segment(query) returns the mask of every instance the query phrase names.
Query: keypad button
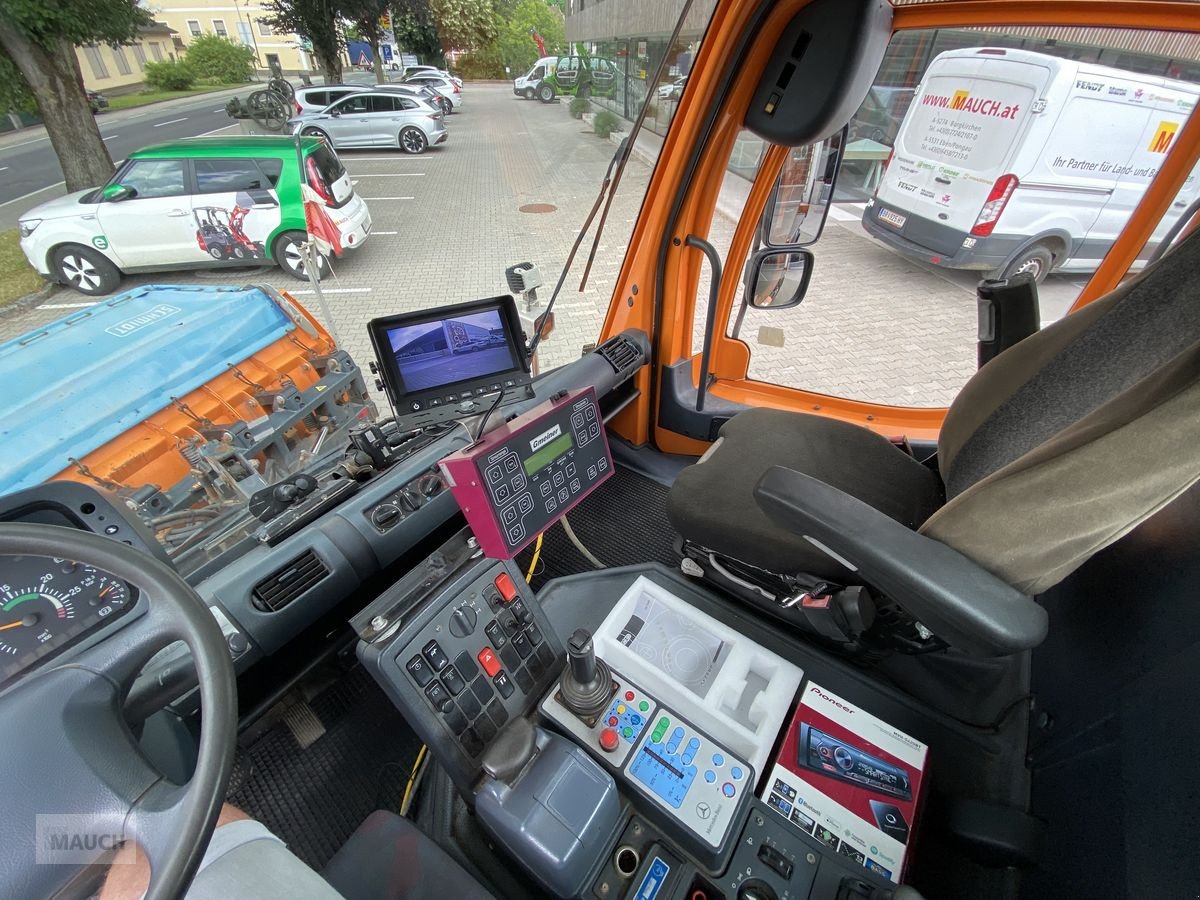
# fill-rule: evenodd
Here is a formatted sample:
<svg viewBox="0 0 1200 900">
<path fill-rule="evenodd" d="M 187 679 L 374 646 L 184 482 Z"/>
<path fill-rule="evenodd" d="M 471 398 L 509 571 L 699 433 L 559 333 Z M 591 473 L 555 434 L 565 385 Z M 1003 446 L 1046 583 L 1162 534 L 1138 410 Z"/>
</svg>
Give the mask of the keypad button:
<svg viewBox="0 0 1200 900">
<path fill-rule="evenodd" d="M 529 658 L 527 665 L 531 675 L 536 679 L 540 679 L 545 670 L 536 655 Z"/>
<path fill-rule="evenodd" d="M 473 726 L 479 736 L 485 743 L 489 742 L 496 736 L 497 730 L 495 726 L 486 714 L 477 719 Z"/>
<path fill-rule="evenodd" d="M 508 643 L 508 639 L 503 630 L 499 622 L 493 621 L 485 627 L 485 633 L 492 646 L 498 651 L 504 648 Z"/>
<path fill-rule="evenodd" d="M 454 663 L 459 673 L 465 680 L 470 681 L 477 673 L 477 671 L 474 660 L 469 652 L 463 650 L 455 659 Z"/>
<path fill-rule="evenodd" d="M 505 602 L 510 602 L 518 597 L 518 590 L 511 577 L 507 572 L 503 572 L 494 579 L 495 585 Z"/>
<path fill-rule="evenodd" d="M 536 624 L 529 624 L 526 633 L 531 644 L 535 646 L 539 645 L 543 640 L 542 635 Z"/>
<path fill-rule="evenodd" d="M 464 749 L 470 757 L 477 757 L 483 750 L 485 746 L 473 729 L 468 728 L 462 735 L 461 740 Z"/>
<path fill-rule="evenodd" d="M 436 640 L 431 640 L 422 648 L 422 653 L 432 668 L 434 672 L 440 672 L 450 661 Z"/>
<path fill-rule="evenodd" d="M 454 666 L 447 666 L 441 674 L 441 679 L 445 687 L 452 696 L 456 696 L 465 689 L 466 684 Z"/>
<path fill-rule="evenodd" d="M 486 647 L 478 653 L 479 662 L 487 676 L 491 677 L 496 675 L 500 670 L 501 666 L 500 661 L 490 647 Z"/>
<path fill-rule="evenodd" d="M 514 672 L 514 677 L 517 683 L 525 693 L 529 693 L 532 689 L 534 685 L 534 681 L 530 674 L 524 669 L 519 669 Z"/>
<path fill-rule="evenodd" d="M 471 685 L 472 691 L 481 703 L 487 703 L 494 695 L 490 681 L 485 676 L 479 676 Z"/>
<path fill-rule="evenodd" d="M 581 482 L 577 479 L 572 479 L 569 485 L 569 488 L 572 493 L 578 493 L 581 489 Z"/>
<path fill-rule="evenodd" d="M 425 693 L 430 702 L 439 709 L 444 703 L 451 702 L 450 697 L 440 682 L 435 680 L 426 687 Z"/>
<path fill-rule="evenodd" d="M 501 670 L 493 680 L 493 684 L 503 699 L 507 699 L 513 693 L 514 687 L 511 680 L 505 672 Z"/>
<path fill-rule="evenodd" d="M 511 643 L 500 650 L 500 656 L 505 667 L 511 671 L 520 666 L 520 658 L 511 645 Z"/>
<path fill-rule="evenodd" d="M 562 487 L 565 483 L 565 478 L 564 474 L 560 471 L 555 471 L 553 477 L 554 487 Z"/>
<path fill-rule="evenodd" d="M 497 617 L 505 633 L 511 637 L 518 631 L 521 627 L 516 618 L 510 610 L 505 610 Z"/>
<path fill-rule="evenodd" d="M 554 671 L 558 662 L 548 643 L 542 643 L 537 649 L 537 656 L 548 671 Z"/>
<path fill-rule="evenodd" d="M 452 707 L 448 712 L 444 713 L 444 719 L 446 723 L 456 735 L 462 733 L 466 728 L 468 724 L 468 720 L 457 707 Z"/>
<path fill-rule="evenodd" d="M 517 634 L 512 637 L 512 645 L 522 659 L 528 658 L 533 649 L 528 639 L 524 634 Z"/>
<path fill-rule="evenodd" d="M 552 484 L 547 480 L 543 480 L 540 484 L 539 490 L 543 497 L 549 496 L 552 490 Z"/>
<path fill-rule="evenodd" d="M 508 714 L 499 700 L 494 700 L 487 708 L 486 712 L 496 726 L 500 727 L 508 720 Z"/>
<path fill-rule="evenodd" d="M 569 500 L 570 496 L 570 492 L 565 488 L 563 488 L 558 492 L 557 497 L 559 502 L 565 504 Z"/>
<path fill-rule="evenodd" d="M 532 621 L 532 614 L 527 607 L 522 599 L 518 598 L 510 604 L 510 609 L 517 619 L 522 624 L 526 624 Z"/>
<path fill-rule="evenodd" d="M 433 674 L 430 668 L 425 661 L 420 655 L 415 655 L 404 665 L 407 671 L 420 688 L 427 686 L 433 679 Z"/>
<path fill-rule="evenodd" d="M 472 692 L 463 692 L 459 699 L 459 704 L 468 718 L 474 719 L 479 713 L 482 708 L 480 704 Z"/>
</svg>

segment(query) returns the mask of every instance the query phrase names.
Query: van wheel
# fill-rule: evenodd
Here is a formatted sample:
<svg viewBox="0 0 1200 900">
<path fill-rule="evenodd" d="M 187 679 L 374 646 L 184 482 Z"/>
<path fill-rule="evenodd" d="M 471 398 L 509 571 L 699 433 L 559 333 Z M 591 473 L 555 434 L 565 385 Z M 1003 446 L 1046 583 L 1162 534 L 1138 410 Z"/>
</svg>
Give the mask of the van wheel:
<svg viewBox="0 0 1200 900">
<path fill-rule="evenodd" d="M 332 145 L 332 142 L 327 134 L 319 128 L 313 127 L 306 127 L 301 131 L 302 136 L 315 137 L 320 139 Z"/>
<path fill-rule="evenodd" d="M 544 103 L 551 103 L 555 98 L 555 92 L 553 86 L 547 83 L 542 83 L 537 89 L 537 96 L 540 101 Z"/>
<path fill-rule="evenodd" d="M 299 280 L 308 280 L 308 276 L 304 262 L 304 256 L 300 246 L 307 240 L 306 232 L 290 231 L 283 234 L 276 240 L 272 254 L 274 259 L 286 273 Z M 318 252 L 318 281 L 322 277 L 327 267 L 327 261 L 323 255 Z"/>
<path fill-rule="evenodd" d="M 523 93 L 524 99 L 529 100 L 535 99 L 536 95 L 535 90 L 531 87 L 525 88 Z"/>
<path fill-rule="evenodd" d="M 114 264 L 101 254 L 91 249 L 76 245 L 69 245 L 55 250 L 52 259 L 52 267 L 57 280 L 88 296 L 98 296 L 113 293 L 121 279 L 121 272 Z"/>
<path fill-rule="evenodd" d="M 415 126 L 407 126 L 399 132 L 398 141 L 400 148 L 405 152 L 411 154 L 421 154 L 428 146 L 428 141 L 423 132 Z"/>
<path fill-rule="evenodd" d="M 1041 283 L 1050 271 L 1054 263 L 1054 256 L 1050 249 L 1041 244 L 1035 244 L 1021 251 L 1000 273 L 999 278 L 1006 279 L 1020 273 L 1028 273 L 1033 275 L 1036 282 Z"/>
</svg>

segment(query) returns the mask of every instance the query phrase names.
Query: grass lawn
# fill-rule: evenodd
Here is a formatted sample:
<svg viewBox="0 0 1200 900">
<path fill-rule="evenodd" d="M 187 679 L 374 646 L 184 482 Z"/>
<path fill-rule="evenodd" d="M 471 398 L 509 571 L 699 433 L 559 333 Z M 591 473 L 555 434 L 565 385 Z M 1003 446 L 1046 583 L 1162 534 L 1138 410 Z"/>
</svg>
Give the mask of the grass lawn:
<svg viewBox="0 0 1200 900">
<path fill-rule="evenodd" d="M 45 282 L 28 264 L 19 246 L 19 234 L 16 228 L 0 231 L 0 307 L 43 287 Z"/>
<path fill-rule="evenodd" d="M 110 97 L 108 110 L 114 111 L 136 107 L 167 100 L 185 97 L 237 87 L 237 85 L 226 85 L 206 84 L 188 90 L 172 91 L 147 90 L 143 92 Z"/>
</svg>

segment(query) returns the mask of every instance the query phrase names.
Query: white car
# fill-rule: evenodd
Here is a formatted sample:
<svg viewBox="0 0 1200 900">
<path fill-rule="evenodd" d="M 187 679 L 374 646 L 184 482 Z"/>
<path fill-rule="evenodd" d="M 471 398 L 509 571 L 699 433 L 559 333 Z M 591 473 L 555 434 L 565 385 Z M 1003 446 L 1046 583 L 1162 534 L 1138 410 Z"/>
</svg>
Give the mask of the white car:
<svg viewBox="0 0 1200 900">
<path fill-rule="evenodd" d="M 405 78 L 413 75 L 425 73 L 437 74 L 454 81 L 460 88 L 464 85 L 462 79 L 452 75 L 447 70 L 425 65 L 418 65 L 405 68 Z"/>
<path fill-rule="evenodd" d="M 462 102 L 462 94 L 460 86 L 450 77 L 435 73 L 418 73 L 405 79 L 406 84 L 425 86 L 435 91 L 442 96 L 449 99 L 454 110 L 460 109 Z"/>
</svg>

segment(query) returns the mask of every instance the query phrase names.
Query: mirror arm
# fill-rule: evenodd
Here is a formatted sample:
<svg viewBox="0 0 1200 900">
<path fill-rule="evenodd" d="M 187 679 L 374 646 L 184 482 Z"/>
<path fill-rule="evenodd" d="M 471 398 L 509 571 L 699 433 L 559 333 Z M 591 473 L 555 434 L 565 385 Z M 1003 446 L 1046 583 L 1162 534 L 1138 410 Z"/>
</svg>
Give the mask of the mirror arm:
<svg viewBox="0 0 1200 900">
<path fill-rule="evenodd" d="M 708 309 L 701 361 L 701 367 L 697 391 L 696 412 L 702 412 L 706 393 L 714 329 L 714 320 L 717 308 L 722 269 L 720 257 L 711 243 L 690 233 L 685 240 L 685 245 L 700 249 L 708 259 L 710 267 L 710 281 Z"/>
</svg>

